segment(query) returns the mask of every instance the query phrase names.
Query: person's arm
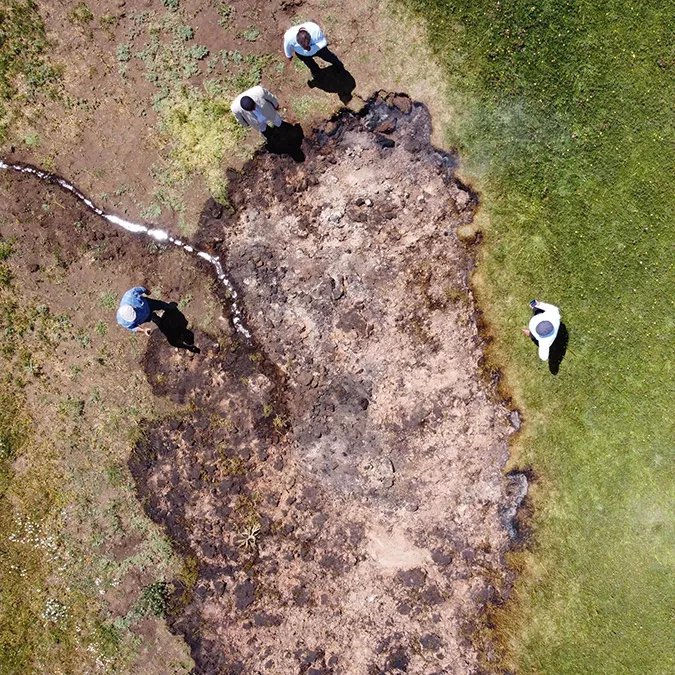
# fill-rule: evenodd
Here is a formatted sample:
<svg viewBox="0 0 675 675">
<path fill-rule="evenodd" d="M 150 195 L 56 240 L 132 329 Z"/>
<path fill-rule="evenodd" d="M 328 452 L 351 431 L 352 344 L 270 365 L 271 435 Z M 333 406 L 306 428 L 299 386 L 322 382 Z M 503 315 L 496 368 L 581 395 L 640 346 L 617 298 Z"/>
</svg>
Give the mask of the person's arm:
<svg viewBox="0 0 675 675">
<path fill-rule="evenodd" d="M 284 51 L 286 58 L 290 61 L 292 60 L 294 51 L 292 44 L 292 38 L 286 33 L 284 37 Z"/>
<path fill-rule="evenodd" d="M 144 287 L 140 286 L 137 286 L 132 289 L 134 296 L 138 297 L 139 296 L 145 294 L 149 294 L 148 290 Z"/>
<path fill-rule="evenodd" d="M 263 91 L 263 97 L 272 104 L 277 111 L 279 107 L 277 98 L 269 91 L 263 87 L 261 87 Z"/>
<path fill-rule="evenodd" d="M 557 306 L 539 301 L 537 301 L 535 307 L 544 311 L 554 311 L 559 312 L 559 310 Z"/>
<path fill-rule="evenodd" d="M 231 109 L 233 114 L 235 118 L 242 126 L 247 127 L 250 125 L 248 123 L 241 112 L 234 109 Z"/>
<path fill-rule="evenodd" d="M 319 50 L 327 46 L 327 40 L 321 28 L 318 24 L 312 22 L 309 26 L 308 31 L 311 37 L 311 46 L 316 46 Z M 305 25 L 306 30 L 308 25 Z"/>
</svg>

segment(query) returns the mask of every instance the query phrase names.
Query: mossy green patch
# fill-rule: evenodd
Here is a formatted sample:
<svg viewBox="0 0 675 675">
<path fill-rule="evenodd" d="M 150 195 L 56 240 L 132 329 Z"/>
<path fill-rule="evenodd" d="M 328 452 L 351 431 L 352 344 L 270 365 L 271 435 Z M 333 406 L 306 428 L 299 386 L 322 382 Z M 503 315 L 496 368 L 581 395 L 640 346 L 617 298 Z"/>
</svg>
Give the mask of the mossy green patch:
<svg viewBox="0 0 675 675">
<path fill-rule="evenodd" d="M 209 96 L 194 90 L 178 92 L 168 100 L 161 113 L 162 125 L 170 144 L 170 156 L 173 162 L 175 180 L 184 180 L 194 173 L 202 175 L 212 195 L 222 203 L 227 203 L 227 186 L 222 171 L 223 160 L 228 156 L 239 154 L 239 143 L 243 136 L 243 130 L 229 112 L 229 102 L 222 96 Z"/>
<path fill-rule="evenodd" d="M 132 67 L 140 67 L 143 75 L 157 87 L 152 106 L 159 116 L 159 130 L 169 150 L 161 165 L 153 168 L 158 187 L 157 193 L 153 196 L 156 201 L 178 211 L 184 210 L 181 195 L 187 180 L 201 177 L 214 197 L 224 204 L 227 200 L 227 185 L 224 168 L 226 158 L 246 155 L 248 151 L 241 149 L 245 132 L 232 117 L 230 110 L 231 100 L 241 91 L 260 83 L 263 70 L 271 59 L 266 55 L 243 55 L 239 52 L 225 50 L 211 54 L 206 46 L 194 43 L 195 32 L 182 9 L 160 16 L 150 11 L 132 16 L 132 28 L 126 41 L 117 47 L 117 57 L 122 76 Z M 201 87 L 193 78 L 209 75 Z"/>
</svg>

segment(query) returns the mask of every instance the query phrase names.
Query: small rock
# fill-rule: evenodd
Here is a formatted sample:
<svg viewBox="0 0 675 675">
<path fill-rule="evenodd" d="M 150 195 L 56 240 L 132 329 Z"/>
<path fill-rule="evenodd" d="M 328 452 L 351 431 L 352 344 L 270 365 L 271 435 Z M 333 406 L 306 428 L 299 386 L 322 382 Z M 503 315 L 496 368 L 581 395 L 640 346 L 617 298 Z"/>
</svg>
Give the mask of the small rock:
<svg viewBox="0 0 675 675">
<path fill-rule="evenodd" d="M 344 279 L 342 275 L 338 275 L 331 278 L 332 289 L 331 294 L 331 298 L 336 301 L 343 297 L 344 293 Z"/>
<path fill-rule="evenodd" d="M 453 557 L 452 553 L 447 552 L 442 549 L 436 549 L 431 552 L 431 557 L 434 562 L 440 566 L 446 566 L 452 563 Z"/>
<path fill-rule="evenodd" d="M 253 619 L 253 624 L 257 627 L 266 627 L 277 626 L 281 624 L 281 619 L 276 616 L 264 613 L 254 614 Z"/>
<path fill-rule="evenodd" d="M 509 421 L 515 430 L 518 431 L 521 427 L 522 421 L 521 423 L 521 418 L 520 414 L 518 410 L 515 410 L 510 413 L 508 417 Z"/>
<path fill-rule="evenodd" d="M 475 553 L 472 549 L 468 548 L 467 548 L 463 550 L 461 554 L 463 559 L 467 562 L 473 562 L 475 559 Z"/>
<path fill-rule="evenodd" d="M 242 583 L 237 585 L 234 590 L 235 598 L 235 604 L 238 610 L 242 610 L 251 605 L 255 599 L 255 587 L 253 583 L 250 579 L 248 579 Z"/>
<path fill-rule="evenodd" d="M 440 648 L 442 644 L 442 640 L 438 635 L 432 634 L 427 634 L 419 638 L 419 642 L 422 649 L 427 651 L 431 650 L 436 651 Z"/>
<path fill-rule="evenodd" d="M 388 137 L 381 134 L 375 134 L 375 138 L 379 146 L 383 148 L 391 148 L 395 146 L 395 141 L 391 138 Z"/>
<path fill-rule="evenodd" d="M 412 109 L 412 103 L 409 97 L 402 95 L 395 95 L 390 101 L 388 100 L 391 104 L 405 114 L 409 114 Z"/>
<path fill-rule="evenodd" d="M 426 579 L 426 572 L 420 568 L 411 568 L 413 569 L 399 571 L 396 575 L 396 580 L 404 586 L 408 588 L 421 588 L 424 586 Z"/>
<path fill-rule="evenodd" d="M 375 128 L 374 130 L 376 133 L 389 134 L 394 132 L 397 126 L 397 122 L 395 118 L 391 118 L 384 121 Z"/>
<path fill-rule="evenodd" d="M 312 383 L 314 377 L 313 373 L 309 372 L 304 372 L 299 375 L 297 379 L 299 384 L 303 386 L 309 387 Z"/>
</svg>

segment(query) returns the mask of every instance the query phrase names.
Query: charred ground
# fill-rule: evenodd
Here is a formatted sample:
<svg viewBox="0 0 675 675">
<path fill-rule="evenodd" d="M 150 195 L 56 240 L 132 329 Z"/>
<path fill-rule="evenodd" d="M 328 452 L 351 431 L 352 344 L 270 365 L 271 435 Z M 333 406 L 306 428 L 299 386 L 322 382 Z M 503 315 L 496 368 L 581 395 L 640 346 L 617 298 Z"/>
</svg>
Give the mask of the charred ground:
<svg viewBox="0 0 675 675">
<path fill-rule="evenodd" d="M 94 382 L 144 372 L 157 403 L 158 416 L 145 422 L 128 464 L 147 515 L 162 527 L 185 562 L 170 584 L 169 623 L 173 632 L 186 638 L 199 673 L 463 673 L 486 665 L 472 637 L 484 607 L 509 593 L 503 557 L 517 531 L 512 522 L 527 485 L 523 477 L 502 475 L 508 453 L 509 413 L 480 372 L 481 342 L 469 286 L 471 250 L 458 236 L 472 221 L 476 198 L 454 175 L 455 157 L 431 147 L 429 111 L 406 96 L 380 93 L 357 115 L 346 111 L 320 126 L 302 142 L 303 162 L 264 151 L 231 179 L 231 204 L 227 209 L 211 201 L 204 208 L 197 244 L 219 255 L 243 303 L 252 340 L 245 340 L 228 322 L 225 290 L 208 279 L 211 270 L 186 255 L 111 229 L 68 195 L 28 177 L 5 176 L 8 223 L 1 234 L 15 237 L 24 254 L 17 276 L 29 294 L 50 298 L 55 307 L 73 307 L 72 294 L 85 287 L 75 308 L 74 324 L 94 321 L 92 300 L 110 280 L 119 294 L 135 283 L 162 288 L 162 299 L 189 298 L 186 308 L 199 354 L 171 347 L 158 332 L 130 352 L 131 336 L 113 329 L 109 339 L 120 359 L 115 370 L 84 374 Z M 114 615 L 124 604 L 113 588 L 105 597 Z M 55 249 L 64 272 L 49 274 Z M 58 354 L 63 363 L 75 357 L 66 349 Z"/>
<path fill-rule="evenodd" d="M 190 405 L 185 413 L 150 425 L 129 462 L 146 510 L 193 561 L 195 585 L 175 584 L 172 626 L 190 643 L 198 672 L 396 673 L 469 672 L 480 664 L 469 633 L 483 606 L 506 592 L 503 554 L 510 544 L 507 530 L 525 488 L 521 477 L 505 478 L 500 471 L 507 458 L 508 414 L 479 375 L 480 344 L 468 282 L 472 256 L 456 232 L 472 220 L 476 199 L 453 175 L 454 157 L 429 145 L 430 119 L 425 108 L 402 95 L 380 94 L 358 115 L 345 112 L 320 127 L 303 143 L 304 163 L 264 152 L 231 179 L 231 209 L 209 204 L 203 215 L 198 243 L 218 253 L 243 299 L 254 340 L 249 344 L 228 327 L 198 357 L 187 359 L 153 341 L 143 365 L 156 393 Z"/>
</svg>

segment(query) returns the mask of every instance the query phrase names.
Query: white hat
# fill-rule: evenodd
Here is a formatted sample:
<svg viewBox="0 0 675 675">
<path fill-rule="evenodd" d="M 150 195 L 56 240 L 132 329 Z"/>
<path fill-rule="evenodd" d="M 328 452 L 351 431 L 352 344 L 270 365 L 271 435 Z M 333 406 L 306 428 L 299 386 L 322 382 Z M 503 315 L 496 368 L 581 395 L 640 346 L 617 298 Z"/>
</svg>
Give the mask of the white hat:
<svg viewBox="0 0 675 675">
<path fill-rule="evenodd" d="M 131 322 L 135 321 L 136 317 L 136 313 L 134 309 L 131 305 L 125 304 L 119 307 L 118 313 L 121 319 L 127 322 Z"/>
</svg>

